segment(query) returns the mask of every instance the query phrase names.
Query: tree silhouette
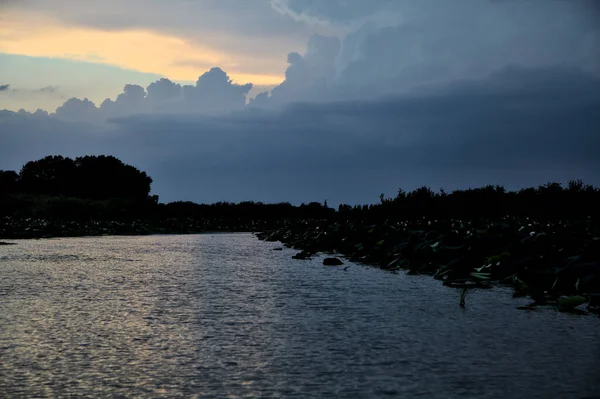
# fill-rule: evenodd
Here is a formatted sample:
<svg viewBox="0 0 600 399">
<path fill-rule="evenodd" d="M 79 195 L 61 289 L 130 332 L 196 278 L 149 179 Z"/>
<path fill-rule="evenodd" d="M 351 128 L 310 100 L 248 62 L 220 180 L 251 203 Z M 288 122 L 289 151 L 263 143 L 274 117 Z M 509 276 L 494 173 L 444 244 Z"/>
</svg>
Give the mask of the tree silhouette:
<svg viewBox="0 0 600 399">
<path fill-rule="evenodd" d="M 39 160 L 26 163 L 22 168 L 19 174 L 19 182 L 20 190 L 25 193 L 42 195 L 57 196 L 68 196 L 72 185 L 75 174 L 75 165 L 72 159 L 61 156 L 48 156 Z"/>
<path fill-rule="evenodd" d="M 18 192 L 18 181 L 19 175 L 15 171 L 5 170 L 0 170 L 0 195 L 4 195 L 13 194 Z"/>
<path fill-rule="evenodd" d="M 114 156 L 86 156 L 76 158 L 74 162 L 76 167 L 75 183 L 72 187 L 71 195 L 75 197 L 93 199 L 125 198 L 135 200 L 145 200 L 149 196 L 152 180 L 147 174 L 130 165 L 126 165 Z"/>
<path fill-rule="evenodd" d="M 79 157 L 74 160 L 61 156 L 48 156 L 39 160 L 26 163 L 22 168 L 18 177 L 18 189 L 23 193 L 52 196 L 60 196 L 100 200 L 112 198 L 121 198 L 139 201 L 147 199 L 150 191 L 152 180 L 147 174 L 130 165 L 125 164 L 114 156 L 89 156 Z"/>
</svg>

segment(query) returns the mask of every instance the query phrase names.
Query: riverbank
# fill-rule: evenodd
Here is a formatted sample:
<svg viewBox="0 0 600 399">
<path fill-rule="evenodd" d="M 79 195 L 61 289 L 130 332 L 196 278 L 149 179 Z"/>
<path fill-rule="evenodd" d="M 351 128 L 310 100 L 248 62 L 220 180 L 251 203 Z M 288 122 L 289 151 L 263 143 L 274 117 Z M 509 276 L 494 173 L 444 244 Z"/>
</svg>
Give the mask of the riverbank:
<svg viewBox="0 0 600 399">
<path fill-rule="evenodd" d="M 426 219 L 398 222 L 387 220 L 374 224 L 357 221 L 317 221 L 307 222 L 257 234 L 260 240 L 279 241 L 287 246 L 303 251 L 297 260 L 318 252 L 339 252 L 349 259 L 392 271 L 405 270 L 410 274 L 427 274 L 449 286 L 462 289 L 464 294 L 470 289 L 487 289 L 499 284 L 514 287 L 514 296 L 527 296 L 533 300 L 531 308 L 538 306 L 554 306 L 567 311 L 586 309 L 593 312 L 600 312 L 600 231 L 591 218 L 564 220 L 547 220 L 513 217 L 493 219 L 467 220 L 450 219 L 444 220 Z"/>
</svg>

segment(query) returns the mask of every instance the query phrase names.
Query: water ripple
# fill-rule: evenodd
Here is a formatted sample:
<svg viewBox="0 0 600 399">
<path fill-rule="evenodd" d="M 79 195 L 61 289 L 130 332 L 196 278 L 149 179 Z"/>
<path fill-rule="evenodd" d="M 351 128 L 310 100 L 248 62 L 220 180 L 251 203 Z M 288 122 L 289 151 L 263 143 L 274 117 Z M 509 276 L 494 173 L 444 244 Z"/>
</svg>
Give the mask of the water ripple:
<svg viewBox="0 0 600 399">
<path fill-rule="evenodd" d="M 600 395 L 600 319 L 546 311 L 526 313 L 515 309 L 523 300 L 515 300 L 501 288 L 469 294 L 466 310 L 458 307 L 458 293 L 427 277 L 411 277 L 354 265 L 347 270 L 321 266 L 321 258 L 301 262 L 290 260 L 293 250 L 271 251 L 278 244 L 260 242 L 248 234 L 185 236 L 113 237 L 18 241 L 18 245 L 0 247 L 0 397 L 167 397 L 224 398 L 315 397 L 363 398 L 377 397 L 472 398 L 582 398 Z"/>
</svg>

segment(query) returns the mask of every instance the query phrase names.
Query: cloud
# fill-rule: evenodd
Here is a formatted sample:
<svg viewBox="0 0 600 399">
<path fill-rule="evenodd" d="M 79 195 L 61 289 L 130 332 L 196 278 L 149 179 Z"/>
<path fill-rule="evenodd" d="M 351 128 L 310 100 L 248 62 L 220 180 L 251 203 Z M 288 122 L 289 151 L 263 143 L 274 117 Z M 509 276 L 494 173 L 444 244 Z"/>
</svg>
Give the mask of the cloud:
<svg viewBox="0 0 600 399">
<path fill-rule="evenodd" d="M 382 95 L 399 94 L 427 84 L 439 84 L 468 77 L 482 78 L 508 65 L 539 67 L 554 65 L 575 66 L 594 73 L 600 73 L 600 27 L 597 23 L 597 7 L 593 1 L 533 0 L 460 0 L 442 4 L 435 0 L 375 0 L 367 2 L 360 0 L 273 0 L 270 5 L 286 15 L 278 17 L 289 20 L 289 16 L 309 16 L 333 23 L 351 23 L 357 25 L 344 36 L 312 35 L 304 52 L 289 52 L 284 82 L 252 102 L 254 106 L 273 107 L 295 101 L 328 101 L 340 99 L 376 98 Z M 238 79 L 266 85 L 274 84 L 279 78 L 276 74 L 267 76 L 259 71 L 272 71 L 274 63 L 269 59 L 258 61 L 260 52 L 249 63 L 245 54 L 238 53 L 235 59 L 228 54 L 194 44 L 194 35 L 183 37 L 159 35 L 156 31 L 166 23 L 157 20 L 157 9 L 172 13 L 183 8 L 190 12 L 202 8 L 195 2 L 177 2 L 177 6 L 164 10 L 163 3 L 157 2 L 142 9 L 140 16 L 121 19 L 129 30 L 124 31 L 64 33 L 84 39 L 72 45 L 86 53 L 90 42 L 111 53 L 106 61 L 136 66 L 143 58 L 145 69 L 168 71 L 171 79 L 196 73 L 198 67 L 219 66 Z M 62 10 L 64 20 L 87 26 L 104 27 L 103 18 L 107 19 L 114 14 L 125 15 L 120 8 L 99 7 L 88 2 L 88 13 L 80 6 L 72 7 L 58 0 L 54 12 L 35 0 L 36 5 L 50 14 Z M 255 10 L 265 11 L 265 6 L 234 0 L 206 5 L 206 12 L 215 11 L 214 18 L 232 18 L 248 11 L 252 16 L 262 20 Z M 106 44 L 115 40 L 135 46 L 122 55 Z M 89 10 L 98 10 L 99 24 L 91 23 Z M 45 40 L 43 46 L 29 43 L 38 50 L 48 50 L 52 46 Z M 187 14 L 174 20 L 185 20 L 185 27 L 193 16 Z M 140 30 L 152 22 L 156 30 Z M 139 44 L 153 42 L 152 51 Z M 25 44 L 22 40 L 17 48 L 22 49 Z M 189 95 L 190 87 L 181 90 Z M 65 45 L 65 39 L 55 45 Z"/>
<path fill-rule="evenodd" d="M 549 27 L 550 21 L 544 21 L 544 17 L 550 14 L 555 14 L 557 10 L 568 10 L 583 14 L 588 23 L 594 23 L 600 10 L 596 0 L 550 0 L 546 1 L 530 0 L 459 0 L 451 2 L 440 2 L 436 0 L 421 0 L 417 2 L 410 0 L 373 0 L 369 1 L 357 0 L 271 0 L 271 7 L 280 13 L 291 17 L 298 21 L 307 23 L 340 24 L 350 24 L 361 23 L 370 20 L 392 25 L 401 23 L 406 24 L 420 23 L 426 20 L 437 20 L 444 19 L 451 22 L 456 20 L 469 21 L 488 12 L 500 12 L 500 20 L 495 22 L 493 26 L 501 26 L 506 12 L 517 11 L 514 15 L 517 19 L 524 17 L 528 18 L 535 25 L 543 24 Z M 562 15 L 568 19 L 573 15 Z M 537 16 L 532 10 L 540 12 Z M 443 26 L 438 28 L 451 30 Z"/>
<path fill-rule="evenodd" d="M 317 19 L 329 25 L 353 25 L 343 38 L 318 34 L 311 36 L 303 53 L 290 51 L 284 82 L 248 102 L 253 85 L 235 83 L 222 68 L 213 68 L 202 74 L 194 84 L 179 84 L 163 77 L 146 87 L 129 83 L 115 99 L 107 99 L 98 107 L 87 99 L 70 98 L 54 114 L 0 113 L 0 142 L 11 144 L 0 150 L 0 167 L 9 167 L 18 155 L 23 163 L 41 152 L 66 154 L 111 153 L 148 171 L 155 181 L 155 190 L 163 200 L 189 199 L 199 201 L 238 200 L 318 200 L 362 202 L 375 200 L 381 191 L 392 193 L 400 186 L 410 189 L 423 184 L 451 188 L 497 183 L 512 187 L 580 177 L 592 184 L 600 184 L 600 164 L 596 149 L 600 147 L 600 77 L 600 30 L 588 14 L 590 2 L 514 0 L 491 1 L 467 0 L 441 4 L 437 1 L 341 1 L 288 0 L 272 3 L 288 16 L 304 20 Z M 177 60 L 196 60 L 189 51 Z"/>
<path fill-rule="evenodd" d="M 75 121 L 95 121 L 98 116 L 98 110 L 94 103 L 85 98 L 83 100 L 76 98 L 71 98 L 62 105 L 57 108 L 55 114 L 57 118 Z"/>
<path fill-rule="evenodd" d="M 372 0 L 368 1 L 358 0 L 330 0 L 326 1 L 314 0 L 271 0 L 271 6 L 277 11 L 283 14 L 289 15 L 297 20 L 310 23 L 325 22 L 351 22 L 365 19 L 386 8 L 394 8 L 396 4 L 403 0 Z"/>
<path fill-rule="evenodd" d="M 49 4 L 43 0 L 29 0 L 19 2 L 15 0 L 12 10 L 27 12 L 38 11 L 44 15 L 55 17 L 66 23 L 110 31 L 144 29 L 148 28 L 178 34 L 184 33 L 203 36 L 208 33 L 220 33 L 225 35 L 238 34 L 240 38 L 245 39 L 244 44 L 259 38 L 273 39 L 275 35 L 288 35 L 305 31 L 303 24 L 295 24 L 273 12 L 270 6 L 269 0 L 254 1 L 238 0 L 217 1 L 213 2 L 178 0 L 169 1 L 157 0 L 130 0 L 124 3 L 119 0 L 106 0 L 101 4 L 91 0 L 79 0 L 74 3 L 70 0 L 56 0 Z"/>
<path fill-rule="evenodd" d="M 340 40 L 335 37 L 328 37 L 321 35 L 313 35 L 308 42 L 305 54 L 301 55 L 295 52 L 288 55 L 288 67 L 285 73 L 285 81 L 271 90 L 271 97 L 264 105 L 279 105 L 295 101 L 301 101 L 319 98 L 323 100 L 331 89 L 336 77 L 335 61 L 340 49 Z M 254 106 L 260 104 L 255 102 Z"/>
<path fill-rule="evenodd" d="M 482 77 L 507 65 L 514 64 L 533 67 L 559 64 L 580 67 L 595 73 L 600 73 L 600 53 L 596 50 L 600 45 L 600 28 L 597 7 L 593 1 L 532 0 L 512 1 L 493 1 L 465 0 L 441 3 L 435 0 L 410 1 L 406 0 L 376 0 L 367 2 L 359 0 L 335 0 L 323 2 L 314 0 L 274 0 L 274 6 L 297 18 L 315 18 L 332 23 L 348 23 L 360 21 L 362 25 L 345 36 L 336 65 L 339 73 L 337 83 L 348 90 L 352 86 L 354 91 L 363 89 L 376 95 L 398 92 L 416 85 L 468 77 Z"/>
<path fill-rule="evenodd" d="M 337 44 L 334 39 L 327 44 L 324 36 L 316 35 L 311 38 L 304 55 L 289 53 L 285 81 L 268 95 L 259 96 L 251 105 L 266 107 L 293 101 L 328 101 L 340 99 L 374 99 L 380 96 L 406 93 L 430 85 L 438 85 L 466 78 L 483 78 L 510 65 L 534 68 L 541 68 L 557 65 L 580 68 L 600 76 L 600 54 L 596 49 L 600 44 L 600 26 L 590 12 L 594 7 L 590 1 L 570 1 L 552 0 L 544 2 L 532 0 L 460 1 L 442 4 L 438 1 L 377 0 L 372 2 L 348 0 L 334 0 L 325 2 L 310 0 L 273 0 L 272 5 L 278 10 L 299 19 L 315 18 L 328 23 L 351 23 L 356 26 Z M 309 62 L 310 57 L 319 61 Z"/>
<path fill-rule="evenodd" d="M 195 86 L 188 85 L 182 86 L 182 91 L 188 111 L 192 112 L 209 113 L 221 113 L 243 108 L 246 103 L 246 96 L 252 87 L 252 83 L 241 85 L 234 83 L 222 69 L 215 67 L 206 72 L 198 78 Z"/>
<path fill-rule="evenodd" d="M 186 85 L 182 86 L 167 79 L 162 78 L 152 83 L 145 90 L 142 86 L 130 84 L 125 85 L 123 91 L 114 101 L 109 98 L 105 99 L 98 108 L 91 100 L 72 98 L 66 101 L 62 106 L 58 107 L 54 115 L 59 118 L 67 120 L 78 120 L 103 121 L 123 116 L 154 112 L 165 113 L 206 115 L 222 114 L 241 109 L 245 106 L 249 92 L 252 88 L 252 84 L 236 84 L 221 68 L 213 68 L 200 76 L 195 85 Z"/>
<path fill-rule="evenodd" d="M 146 95 L 146 92 L 144 88 L 138 85 L 127 84 L 125 85 L 122 93 L 118 95 L 115 101 L 107 99 L 100 105 L 100 111 L 105 118 L 115 117 L 119 116 L 146 112 L 147 108 L 145 99 Z"/>
<path fill-rule="evenodd" d="M 161 75 L 145 74 L 121 69 L 105 65 L 49 58 L 30 57 L 0 54 L 0 83 L 10 83 L 12 87 L 26 91 L 0 96 L 0 110 L 5 108 L 16 110 L 23 108 L 30 110 L 40 108 L 53 111 L 67 99 L 71 97 L 86 97 L 99 105 L 107 97 L 114 97 L 120 92 L 125 84 L 135 83 L 145 86 L 161 77 Z M 34 93 L 33 91 L 48 86 L 56 87 L 54 93 L 44 92 Z"/>
<path fill-rule="evenodd" d="M 55 93 L 58 89 L 58 87 L 56 86 L 46 86 L 37 90 L 38 92 L 45 93 Z"/>
<path fill-rule="evenodd" d="M 600 106 L 600 79 L 580 69 L 563 67 L 529 68 L 513 66 L 494 73 L 489 78 L 462 80 L 413 93 L 375 99 L 290 104 L 279 110 L 241 108 L 227 115 L 171 114 L 134 115 L 116 119 L 108 125 L 66 122 L 50 117 L 40 120 L 18 114 L 0 115 L 0 140 L 11 144 L 0 149 L 1 169 L 16 163 L 15 153 L 22 163 L 40 152 L 69 154 L 94 153 L 111 153 L 148 171 L 155 181 L 154 190 L 164 200 L 190 199 L 195 201 L 242 200 L 250 199 L 268 201 L 291 200 L 295 202 L 327 199 L 331 203 L 376 201 L 380 192 L 392 194 L 400 187 L 413 188 L 423 184 L 449 189 L 495 183 L 516 187 L 577 178 L 600 185 L 600 161 L 596 155 L 600 144 L 600 116 L 596 111 Z M 90 103 L 72 101 L 68 107 L 79 115 L 88 111 Z"/>
<path fill-rule="evenodd" d="M 182 89 L 180 84 L 175 83 L 167 79 L 164 78 L 152 83 L 148 86 L 146 100 L 151 111 L 159 112 L 163 109 L 172 109 L 173 106 L 177 107 L 177 103 L 181 96 Z"/>
<path fill-rule="evenodd" d="M 42 0 L 17 2 L 6 10 L 7 23 L 3 25 L 3 36 L 0 40 L 0 48 L 4 52 L 34 56 L 67 57 L 83 61 L 97 61 L 139 71 L 164 74 L 172 79 L 191 80 L 197 76 L 197 67 L 178 65 L 178 61 L 191 59 L 223 67 L 238 81 L 266 84 L 280 83 L 285 60 L 280 55 L 303 44 L 311 30 L 301 23 L 296 23 L 272 10 L 267 1 L 230 0 L 205 2 L 181 0 L 168 1 L 158 0 L 129 0 L 124 3 L 119 0 L 106 0 L 101 3 L 89 0 L 55 0 L 50 4 Z M 260 68 L 260 73 L 248 72 Z"/>
<path fill-rule="evenodd" d="M 0 85 L 0 91 L 9 91 L 13 93 L 34 93 L 51 94 L 57 92 L 58 88 L 57 86 L 50 86 L 52 85 L 42 87 L 38 89 L 20 88 L 11 88 L 12 85 L 6 84 L 4 85 Z"/>
<path fill-rule="evenodd" d="M 152 29 L 124 30 L 108 31 L 83 27 L 73 27 L 60 25 L 56 21 L 28 16 L 11 20 L 4 29 L 0 41 L 0 51 L 7 54 L 68 59 L 89 62 L 96 62 L 141 72 L 166 74 L 173 79 L 190 80 L 197 74 L 198 68 L 188 65 L 178 64 L 178 60 L 195 59 L 214 65 L 224 65 L 239 81 L 246 81 L 249 76 L 258 83 L 269 84 L 281 82 L 280 70 L 282 62 L 273 62 L 272 56 L 270 62 L 253 57 L 228 53 L 216 46 L 211 47 L 199 40 L 192 40 L 184 35 L 179 36 L 158 32 Z M 253 74 L 244 69 L 244 64 L 254 66 L 254 62 L 262 66 L 262 74 Z M 120 43 L 117 47 L 113 43 Z"/>
</svg>

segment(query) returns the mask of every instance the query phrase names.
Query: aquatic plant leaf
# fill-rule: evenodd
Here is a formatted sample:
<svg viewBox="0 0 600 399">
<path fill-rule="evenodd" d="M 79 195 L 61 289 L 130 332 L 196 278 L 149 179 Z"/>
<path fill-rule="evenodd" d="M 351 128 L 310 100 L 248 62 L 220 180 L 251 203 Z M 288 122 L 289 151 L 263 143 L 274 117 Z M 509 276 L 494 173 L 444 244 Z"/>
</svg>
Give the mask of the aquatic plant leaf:
<svg viewBox="0 0 600 399">
<path fill-rule="evenodd" d="M 493 265 L 490 264 L 488 264 L 478 268 L 474 268 L 475 271 L 479 273 L 483 271 L 482 270 L 489 268 Z"/>
<path fill-rule="evenodd" d="M 475 278 L 481 280 L 489 280 L 491 277 L 491 273 L 471 273 L 470 275 Z"/>
<path fill-rule="evenodd" d="M 427 247 L 429 247 L 430 246 L 426 244 L 428 243 L 421 243 L 416 246 L 414 250 L 416 251 L 414 252 L 421 251 Z"/>
<path fill-rule="evenodd" d="M 566 297 L 558 299 L 558 306 L 562 308 L 572 309 L 573 308 L 577 306 L 579 306 L 588 302 L 587 298 L 586 298 L 582 296 L 569 296 L 571 297 Z"/>
<path fill-rule="evenodd" d="M 390 262 L 389 262 L 387 266 L 388 268 L 393 266 L 401 260 L 401 257 L 397 257 L 397 258 Z"/>
<path fill-rule="evenodd" d="M 559 279 L 559 277 L 557 276 L 551 288 L 551 291 L 554 291 Z"/>
</svg>

